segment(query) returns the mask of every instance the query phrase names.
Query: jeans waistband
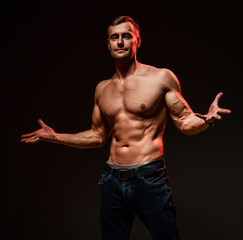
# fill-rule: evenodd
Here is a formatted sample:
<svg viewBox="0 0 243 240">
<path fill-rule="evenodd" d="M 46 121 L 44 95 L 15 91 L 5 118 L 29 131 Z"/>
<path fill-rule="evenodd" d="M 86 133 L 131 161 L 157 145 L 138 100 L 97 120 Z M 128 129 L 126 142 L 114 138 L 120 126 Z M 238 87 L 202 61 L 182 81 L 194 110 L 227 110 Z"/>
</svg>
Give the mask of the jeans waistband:
<svg viewBox="0 0 243 240">
<path fill-rule="evenodd" d="M 142 176 L 152 175 L 160 169 L 164 167 L 165 167 L 164 159 L 163 157 L 159 157 L 159 158 L 153 160 L 144 165 L 137 167 L 126 169 L 115 169 L 106 163 L 105 166 L 105 171 L 112 175 L 113 176 L 117 177 L 120 180 L 128 180 L 136 178 Z"/>
</svg>

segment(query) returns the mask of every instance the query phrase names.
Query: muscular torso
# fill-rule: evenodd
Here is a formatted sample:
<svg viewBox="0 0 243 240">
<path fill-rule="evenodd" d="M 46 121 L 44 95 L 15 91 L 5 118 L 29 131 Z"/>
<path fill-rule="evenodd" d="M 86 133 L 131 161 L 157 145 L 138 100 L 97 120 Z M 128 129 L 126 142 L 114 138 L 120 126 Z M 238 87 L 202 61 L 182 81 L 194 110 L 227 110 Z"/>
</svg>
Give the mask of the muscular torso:
<svg viewBox="0 0 243 240">
<path fill-rule="evenodd" d="M 163 148 L 162 137 L 163 131 L 167 118 L 167 109 L 164 101 L 164 97 L 166 89 L 163 86 L 163 78 L 161 78 L 161 70 L 151 67 L 145 65 L 141 65 L 137 72 L 124 80 L 121 80 L 116 77 L 105 82 L 99 98 L 98 103 L 101 113 L 108 123 L 112 133 L 112 138 L 109 161 L 110 163 L 127 164 L 134 164 L 152 160 L 162 155 L 163 155 Z"/>
</svg>

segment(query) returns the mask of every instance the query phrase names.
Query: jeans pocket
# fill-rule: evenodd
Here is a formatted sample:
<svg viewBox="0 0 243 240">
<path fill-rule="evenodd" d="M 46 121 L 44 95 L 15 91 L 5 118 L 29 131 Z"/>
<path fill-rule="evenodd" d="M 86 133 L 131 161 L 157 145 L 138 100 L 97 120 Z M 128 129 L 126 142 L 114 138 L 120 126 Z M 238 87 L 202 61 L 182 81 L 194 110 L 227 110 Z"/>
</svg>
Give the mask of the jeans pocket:
<svg viewBox="0 0 243 240">
<path fill-rule="evenodd" d="M 151 176 L 145 176 L 141 177 L 142 181 L 147 185 L 155 187 L 157 187 L 165 185 L 165 182 L 167 178 L 166 176 L 164 179 L 163 174 L 159 173 L 160 174 L 156 174 Z"/>
<path fill-rule="evenodd" d="M 101 178 L 98 183 L 100 185 L 102 185 L 108 182 L 112 177 L 111 175 L 106 172 L 103 172 L 101 176 Z"/>
</svg>

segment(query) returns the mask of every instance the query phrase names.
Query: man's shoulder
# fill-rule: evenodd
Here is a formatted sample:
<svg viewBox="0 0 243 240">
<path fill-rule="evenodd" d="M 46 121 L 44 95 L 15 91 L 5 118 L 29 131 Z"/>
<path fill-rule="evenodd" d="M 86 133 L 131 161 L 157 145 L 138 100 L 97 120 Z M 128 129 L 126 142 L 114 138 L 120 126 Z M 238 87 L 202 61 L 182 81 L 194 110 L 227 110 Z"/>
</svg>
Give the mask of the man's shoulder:
<svg viewBox="0 0 243 240">
<path fill-rule="evenodd" d="M 170 69 L 166 68 L 159 68 L 148 65 L 143 64 L 143 67 L 144 75 L 148 75 L 147 76 L 151 82 L 151 78 L 152 78 L 161 85 L 163 89 L 168 89 L 166 90 L 172 89 L 176 89 L 180 88 L 180 85 L 178 80 L 176 76 Z"/>
<path fill-rule="evenodd" d="M 101 89 L 99 88 L 103 88 L 110 83 L 112 79 L 105 79 L 107 80 L 103 80 L 98 83 L 96 87 L 96 88 Z"/>
<path fill-rule="evenodd" d="M 106 79 L 108 80 L 103 80 L 98 83 L 95 90 L 95 96 L 98 97 L 102 91 L 111 81 L 111 79 Z"/>
<path fill-rule="evenodd" d="M 160 74 L 159 72 L 160 78 L 163 84 L 166 89 L 180 89 L 180 84 L 178 78 L 176 76 L 170 69 L 166 68 L 162 68 L 161 70 L 160 68 Z"/>
<path fill-rule="evenodd" d="M 142 71 L 145 73 L 158 75 L 162 77 L 168 77 L 174 75 L 174 74 L 170 69 L 166 68 L 161 68 L 155 67 L 151 65 L 143 64 L 141 64 Z"/>
<path fill-rule="evenodd" d="M 176 76 L 172 71 L 173 70 L 171 70 L 167 68 L 163 68 L 159 69 L 159 75 L 163 78 L 169 81 L 172 81 L 170 80 L 174 81 L 174 80 L 178 81 L 177 77 Z"/>
</svg>

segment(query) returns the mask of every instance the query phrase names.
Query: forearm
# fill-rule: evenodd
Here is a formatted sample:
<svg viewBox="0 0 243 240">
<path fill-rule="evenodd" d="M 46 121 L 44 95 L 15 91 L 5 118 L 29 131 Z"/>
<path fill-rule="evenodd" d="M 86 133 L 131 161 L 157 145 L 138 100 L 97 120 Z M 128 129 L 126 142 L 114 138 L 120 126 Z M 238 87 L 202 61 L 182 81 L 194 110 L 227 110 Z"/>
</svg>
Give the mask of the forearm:
<svg viewBox="0 0 243 240">
<path fill-rule="evenodd" d="M 193 112 L 189 114 L 185 119 L 181 121 L 181 123 L 179 127 L 182 132 L 187 135 L 194 135 L 204 131 L 209 127 L 209 124 L 206 123 L 205 120 L 195 115 Z"/>
<path fill-rule="evenodd" d="M 48 139 L 46 139 L 46 141 L 58 144 L 61 144 L 66 145 L 72 147 L 84 149 L 92 148 L 96 148 L 101 147 L 103 146 L 105 142 L 103 138 L 97 133 L 92 129 L 78 133 L 72 134 L 55 133 L 55 134 L 52 138 Z"/>
</svg>

